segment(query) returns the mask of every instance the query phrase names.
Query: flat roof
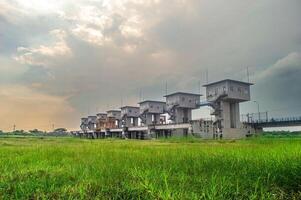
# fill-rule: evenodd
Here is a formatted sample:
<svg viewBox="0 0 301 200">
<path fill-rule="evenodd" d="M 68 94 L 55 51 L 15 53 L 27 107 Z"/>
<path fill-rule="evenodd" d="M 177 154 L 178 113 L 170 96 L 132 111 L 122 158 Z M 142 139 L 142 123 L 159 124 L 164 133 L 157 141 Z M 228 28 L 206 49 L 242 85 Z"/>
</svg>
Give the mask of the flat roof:
<svg viewBox="0 0 301 200">
<path fill-rule="evenodd" d="M 121 107 L 121 109 L 128 108 L 135 108 L 139 109 L 139 107 L 135 106 L 125 106 Z"/>
<path fill-rule="evenodd" d="M 220 83 L 230 81 L 228 82 L 232 82 L 248 85 L 253 85 L 255 84 L 251 83 L 235 80 L 229 79 L 226 79 L 218 81 L 203 85 L 203 87 L 205 87 L 213 85 Z"/>
<path fill-rule="evenodd" d="M 107 113 L 99 113 L 96 115 L 107 115 Z"/>
<path fill-rule="evenodd" d="M 121 112 L 121 110 L 108 110 L 107 113 L 110 112 Z"/>
<path fill-rule="evenodd" d="M 141 104 L 149 102 L 154 103 L 162 103 L 166 104 L 166 102 L 160 101 L 150 100 L 146 100 L 141 102 L 137 103 L 140 104 Z"/>
<path fill-rule="evenodd" d="M 203 95 L 199 94 L 191 93 L 183 92 L 177 92 L 163 96 L 166 97 L 172 96 L 180 94 L 185 95 L 201 96 Z"/>
</svg>

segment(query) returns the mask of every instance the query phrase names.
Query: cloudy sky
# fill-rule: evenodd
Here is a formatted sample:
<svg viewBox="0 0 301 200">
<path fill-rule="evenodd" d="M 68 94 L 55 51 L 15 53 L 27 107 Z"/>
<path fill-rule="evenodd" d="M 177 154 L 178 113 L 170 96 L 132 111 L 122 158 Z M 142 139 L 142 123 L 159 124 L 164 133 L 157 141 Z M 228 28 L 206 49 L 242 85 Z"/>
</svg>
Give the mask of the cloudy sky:
<svg viewBox="0 0 301 200">
<path fill-rule="evenodd" d="M 11 130 L 14 124 L 20 129 L 38 128 L 44 130 L 50 129 L 53 124 L 71 129 L 77 129 L 80 117 L 98 112 L 120 107 L 122 101 L 124 105 L 134 105 L 141 99 L 163 100 L 166 82 L 169 92 L 179 91 L 199 92 L 198 82 L 205 83 L 207 69 L 210 82 L 225 78 L 247 81 L 246 67 L 250 72 L 250 80 L 256 84 L 252 89 L 252 98 L 259 102 L 261 111 L 269 110 L 271 114 L 301 115 L 301 0 L 131 0 L 0 0 L 0 130 Z M 257 108 L 254 102 L 242 104 L 242 113 L 257 112 Z M 196 118 L 206 114 L 206 110 L 193 113 Z"/>
</svg>

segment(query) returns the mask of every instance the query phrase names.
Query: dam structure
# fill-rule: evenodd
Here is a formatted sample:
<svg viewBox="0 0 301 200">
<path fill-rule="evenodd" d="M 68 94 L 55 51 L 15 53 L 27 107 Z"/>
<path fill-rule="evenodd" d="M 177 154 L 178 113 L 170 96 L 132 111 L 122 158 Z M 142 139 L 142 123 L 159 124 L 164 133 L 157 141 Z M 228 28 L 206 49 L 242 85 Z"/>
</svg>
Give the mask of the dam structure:
<svg viewBox="0 0 301 200">
<path fill-rule="evenodd" d="M 256 129 L 252 125 L 240 121 L 240 103 L 250 101 L 251 99 L 251 92 L 250 87 L 254 84 L 235 80 L 226 79 L 204 85 L 206 89 L 206 102 L 200 102 L 201 94 L 197 94 L 185 92 L 177 92 L 165 95 L 166 101 L 147 100 L 137 103 L 137 106 L 127 105 L 115 110 L 110 110 L 104 113 L 100 113 L 95 116 L 82 117 L 80 126 L 81 131 L 77 132 L 78 136 L 91 138 L 101 138 L 112 137 L 132 139 L 149 139 L 163 137 L 169 137 L 173 136 L 184 137 L 189 135 L 206 139 L 238 139 L 247 137 L 256 133 Z M 211 107 L 211 119 L 192 119 L 192 111 L 197 110 L 204 106 Z"/>
</svg>

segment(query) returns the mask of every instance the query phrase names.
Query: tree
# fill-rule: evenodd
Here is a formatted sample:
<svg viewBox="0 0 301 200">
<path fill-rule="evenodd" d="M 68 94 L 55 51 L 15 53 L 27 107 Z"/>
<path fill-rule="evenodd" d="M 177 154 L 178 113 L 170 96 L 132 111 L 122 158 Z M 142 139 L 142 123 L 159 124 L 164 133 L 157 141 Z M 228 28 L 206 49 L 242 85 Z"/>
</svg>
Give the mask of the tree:
<svg viewBox="0 0 301 200">
<path fill-rule="evenodd" d="M 28 131 L 33 134 L 38 134 L 43 132 L 37 129 L 33 129 L 33 130 Z"/>
<path fill-rule="evenodd" d="M 65 128 L 58 128 L 54 130 L 54 132 L 63 133 L 67 132 L 67 129 Z"/>
</svg>

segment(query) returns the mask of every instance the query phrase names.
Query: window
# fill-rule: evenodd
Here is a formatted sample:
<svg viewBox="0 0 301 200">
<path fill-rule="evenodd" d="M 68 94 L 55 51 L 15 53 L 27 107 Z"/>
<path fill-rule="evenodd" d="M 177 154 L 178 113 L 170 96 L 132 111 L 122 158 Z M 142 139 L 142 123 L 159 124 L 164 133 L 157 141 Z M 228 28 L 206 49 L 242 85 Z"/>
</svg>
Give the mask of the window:
<svg viewBox="0 0 301 200">
<path fill-rule="evenodd" d="M 234 91 L 234 87 L 232 86 L 230 86 L 230 91 L 234 92 L 232 91 Z"/>
<path fill-rule="evenodd" d="M 132 113 L 132 111 L 133 110 L 129 109 L 129 113 Z"/>
<path fill-rule="evenodd" d="M 185 97 L 182 97 L 182 101 L 185 101 Z"/>
</svg>

